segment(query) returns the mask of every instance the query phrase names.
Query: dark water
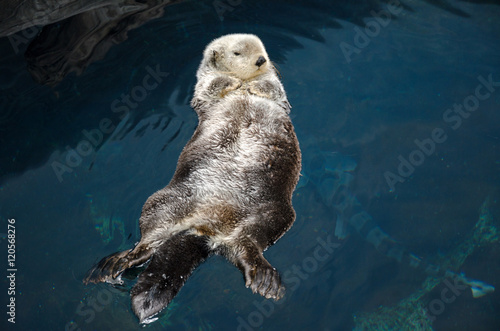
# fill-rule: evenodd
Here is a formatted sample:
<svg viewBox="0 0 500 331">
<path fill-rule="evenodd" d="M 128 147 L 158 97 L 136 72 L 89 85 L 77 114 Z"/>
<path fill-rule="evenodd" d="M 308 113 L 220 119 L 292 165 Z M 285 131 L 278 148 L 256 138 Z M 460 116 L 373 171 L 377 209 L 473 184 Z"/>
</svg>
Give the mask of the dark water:
<svg viewBox="0 0 500 331">
<path fill-rule="evenodd" d="M 304 153 L 303 178 L 293 198 L 298 219 L 291 230 L 264 255 L 281 273 L 288 290 L 282 302 L 267 301 L 246 289 L 238 269 L 216 256 L 199 267 L 160 319 L 145 329 L 250 330 L 350 330 L 356 328 L 382 329 L 382 322 L 396 330 L 431 326 L 436 330 L 500 330 L 500 296 L 497 291 L 475 300 L 467 288 L 442 299 L 447 284 L 441 279 L 414 304 L 402 309 L 403 325 L 395 326 L 395 317 L 377 309 L 396 306 L 422 289 L 427 276 L 386 257 L 354 232 L 342 240 L 333 236 L 338 216 L 335 203 L 339 185 L 347 189 L 386 232 L 416 254 L 499 288 L 500 250 L 495 238 L 479 246 L 469 244 L 484 201 L 489 224 L 497 227 L 500 214 L 500 8 L 497 1 L 396 1 L 397 7 L 376 1 L 349 2 L 305 1 L 189 1 L 167 6 L 155 1 L 147 8 L 85 12 L 42 27 L 37 26 L 0 39 L 0 198 L 2 265 L 7 276 L 7 241 L 8 219 L 15 219 L 15 325 L 7 321 L 10 280 L 2 282 L 1 330 L 142 330 L 131 310 L 128 288 L 115 289 L 109 285 L 82 285 L 85 272 L 100 258 L 115 251 L 131 248 L 139 239 L 138 218 L 145 199 L 170 181 L 178 155 L 198 124 L 195 113 L 188 107 L 204 45 L 214 38 L 227 33 L 245 32 L 259 35 L 279 69 L 293 109 L 291 115 Z M 336 243 L 327 249 L 320 243 L 328 241 Z M 100 22 L 107 14 L 111 17 L 109 24 Z M 423 306 L 428 312 L 416 317 Z"/>
</svg>

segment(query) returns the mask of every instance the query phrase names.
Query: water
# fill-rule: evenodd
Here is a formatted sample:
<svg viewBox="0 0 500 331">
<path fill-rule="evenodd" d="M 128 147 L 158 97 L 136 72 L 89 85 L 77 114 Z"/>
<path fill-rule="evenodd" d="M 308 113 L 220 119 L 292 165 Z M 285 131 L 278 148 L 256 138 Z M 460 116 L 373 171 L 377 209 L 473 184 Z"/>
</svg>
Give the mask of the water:
<svg viewBox="0 0 500 331">
<path fill-rule="evenodd" d="M 500 82 L 500 6 L 490 3 L 406 1 L 395 8 L 376 2 L 273 1 L 220 1 L 229 7 L 214 7 L 213 1 L 187 2 L 162 8 L 162 3 L 140 14 L 105 11 L 119 22 L 103 27 L 91 20 L 92 12 L 0 39 L 0 133 L 0 209 L 4 270 L 7 275 L 7 221 L 14 218 L 16 234 L 15 326 L 7 321 L 8 281 L 3 282 L 1 330 L 141 330 L 131 310 L 128 288 L 116 289 L 108 285 L 82 285 L 85 272 L 100 258 L 112 252 L 132 247 L 139 239 L 138 218 L 145 199 L 170 181 L 179 153 L 195 129 L 198 120 L 189 105 L 203 48 L 211 39 L 227 33 L 244 32 L 259 34 L 279 69 L 293 109 L 291 115 L 304 153 L 303 178 L 293 198 L 298 219 L 290 231 L 264 255 L 280 271 L 289 291 L 281 304 L 267 301 L 246 289 L 238 269 L 216 256 L 199 267 L 160 319 L 145 328 L 153 330 L 170 329 L 229 330 L 272 329 L 349 330 L 362 327 L 362 319 L 394 319 L 393 315 L 380 315 L 379 307 L 394 307 L 422 291 L 427 276 L 382 255 L 354 231 L 342 239 L 335 238 L 336 219 L 335 202 L 339 187 L 347 188 L 384 231 L 420 256 L 455 267 L 456 271 L 499 288 L 499 242 L 489 242 L 468 252 L 459 264 L 459 248 L 471 238 L 484 201 L 488 200 L 489 221 L 498 227 L 500 168 L 500 86 L 479 87 L 486 81 Z M 415 320 L 438 330 L 496 330 L 500 328 L 498 291 L 475 300 L 468 289 L 459 291 L 452 299 L 442 301 L 447 285 L 441 278 L 403 313 L 411 317 L 425 307 L 433 320 Z M 454 104 L 463 105 L 463 115 L 453 112 Z M 321 246 L 327 239 L 335 243 L 328 251 Z M 381 13 L 378 22 L 371 11 Z"/>
</svg>

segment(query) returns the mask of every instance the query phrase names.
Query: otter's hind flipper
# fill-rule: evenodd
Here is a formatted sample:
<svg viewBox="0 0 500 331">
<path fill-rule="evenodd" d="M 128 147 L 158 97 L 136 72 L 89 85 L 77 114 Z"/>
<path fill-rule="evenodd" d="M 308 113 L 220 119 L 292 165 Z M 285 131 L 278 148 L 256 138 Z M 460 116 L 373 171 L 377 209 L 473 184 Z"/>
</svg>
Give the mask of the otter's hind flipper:
<svg viewBox="0 0 500 331">
<path fill-rule="evenodd" d="M 140 245 L 138 245 L 133 249 L 115 253 L 103 258 L 91 269 L 89 271 L 83 281 L 83 284 L 104 282 L 115 283 L 117 277 L 127 269 L 134 266 L 137 266 L 146 262 L 150 257 L 153 251 Z"/>
<path fill-rule="evenodd" d="M 89 271 L 83 281 L 84 284 L 92 283 L 107 282 L 112 282 L 120 273 L 124 271 L 122 262 L 127 255 L 131 251 L 129 250 L 115 253 L 103 258 L 94 266 Z"/>
<path fill-rule="evenodd" d="M 143 271 L 139 277 L 138 281 L 131 291 L 132 309 L 142 323 L 156 314 L 169 304 L 184 284 L 195 268 L 209 256 L 209 250 L 206 244 L 206 238 L 198 236 L 181 233 L 174 236 L 157 248 L 148 267 Z"/>
</svg>

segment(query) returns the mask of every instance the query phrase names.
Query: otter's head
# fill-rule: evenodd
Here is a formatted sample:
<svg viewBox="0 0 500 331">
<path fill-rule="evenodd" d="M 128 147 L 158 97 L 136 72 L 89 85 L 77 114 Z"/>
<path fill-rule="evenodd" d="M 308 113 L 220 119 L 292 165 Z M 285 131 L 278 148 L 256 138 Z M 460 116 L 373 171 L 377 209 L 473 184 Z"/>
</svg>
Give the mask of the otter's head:
<svg viewBox="0 0 500 331">
<path fill-rule="evenodd" d="M 211 70 L 223 72 L 244 80 L 250 79 L 265 73 L 272 67 L 263 44 L 257 36 L 249 34 L 230 34 L 214 40 L 207 47 L 204 52 L 204 65 L 210 67 Z"/>
</svg>

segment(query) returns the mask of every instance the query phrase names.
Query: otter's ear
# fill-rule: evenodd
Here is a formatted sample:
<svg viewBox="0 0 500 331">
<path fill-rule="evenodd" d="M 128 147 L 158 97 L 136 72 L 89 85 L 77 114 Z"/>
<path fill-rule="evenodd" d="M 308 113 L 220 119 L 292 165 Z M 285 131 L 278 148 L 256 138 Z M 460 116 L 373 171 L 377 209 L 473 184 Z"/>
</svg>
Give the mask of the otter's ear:
<svg viewBox="0 0 500 331">
<path fill-rule="evenodd" d="M 220 52 L 219 52 L 216 50 L 212 50 L 212 53 L 211 53 L 209 62 L 212 67 L 216 69 L 217 69 L 217 64 L 218 60 L 220 57 Z"/>
</svg>

